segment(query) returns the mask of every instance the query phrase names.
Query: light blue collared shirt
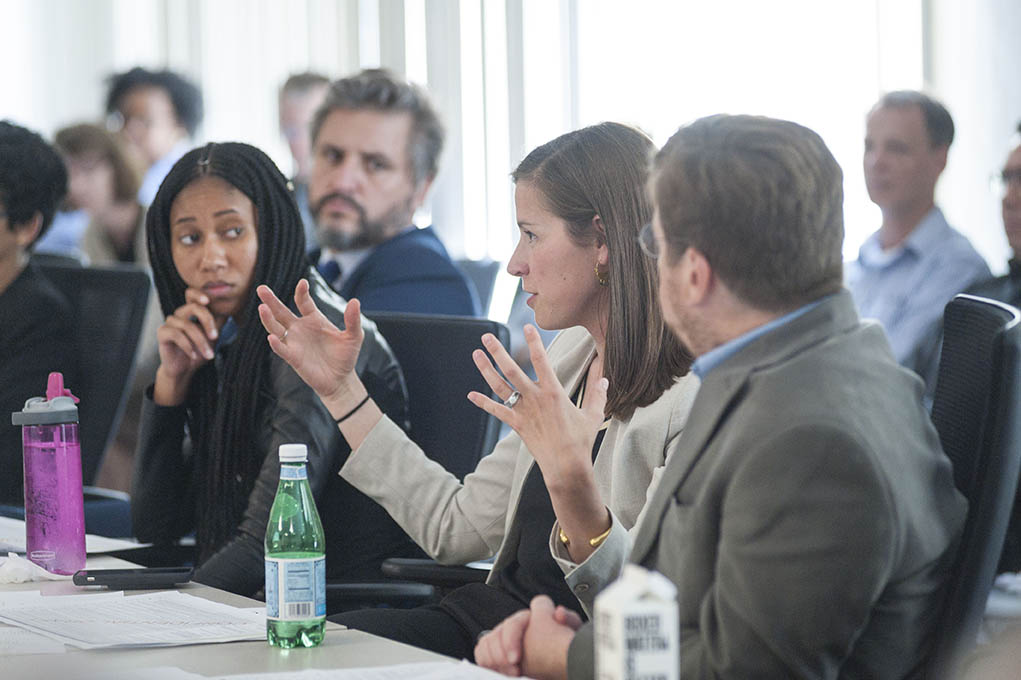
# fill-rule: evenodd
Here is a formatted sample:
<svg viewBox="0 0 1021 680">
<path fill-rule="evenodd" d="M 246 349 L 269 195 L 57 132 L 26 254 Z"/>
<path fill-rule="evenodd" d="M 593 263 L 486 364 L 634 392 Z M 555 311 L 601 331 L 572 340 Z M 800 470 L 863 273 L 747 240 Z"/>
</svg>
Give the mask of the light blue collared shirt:
<svg viewBox="0 0 1021 680">
<path fill-rule="evenodd" d="M 80 247 L 82 238 L 90 220 L 89 216 L 83 209 L 74 211 L 58 211 L 55 215 L 49 228 L 43 236 L 37 240 L 34 246 L 34 252 L 60 255 L 82 260 L 83 254 Z"/>
<path fill-rule="evenodd" d="M 723 344 L 698 357 L 691 366 L 691 370 L 700 380 L 704 380 L 705 375 L 729 359 L 755 340 L 807 313 L 831 296 L 826 296 L 807 304 L 783 316 L 773 320 Z"/>
<path fill-rule="evenodd" d="M 139 202 L 146 207 L 150 206 L 163 180 L 178 160 L 191 149 L 191 143 L 187 140 L 180 140 L 166 155 L 155 162 L 144 174 L 138 195 Z"/>
<path fill-rule="evenodd" d="M 922 220 L 900 246 L 884 251 L 879 243 L 879 232 L 875 233 L 861 246 L 857 260 L 847 263 L 845 270 L 845 282 L 852 294 L 862 317 L 877 319 L 885 329 L 895 357 L 899 363 L 915 371 L 928 381 L 934 378 L 943 308 L 954 296 L 975 283 L 991 276 L 987 264 L 965 237 L 948 225 L 941 211 L 934 207 Z"/>
</svg>

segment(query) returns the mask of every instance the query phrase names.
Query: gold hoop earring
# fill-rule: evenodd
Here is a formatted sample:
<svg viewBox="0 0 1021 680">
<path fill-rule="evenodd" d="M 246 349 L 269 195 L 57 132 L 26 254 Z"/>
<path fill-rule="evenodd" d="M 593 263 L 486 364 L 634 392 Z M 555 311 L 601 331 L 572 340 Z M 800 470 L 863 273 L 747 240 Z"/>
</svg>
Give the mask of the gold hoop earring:
<svg viewBox="0 0 1021 680">
<path fill-rule="evenodd" d="M 609 285 L 609 279 L 607 275 L 600 272 L 598 264 L 595 264 L 595 274 L 597 281 L 599 285 L 605 287 Z"/>
</svg>

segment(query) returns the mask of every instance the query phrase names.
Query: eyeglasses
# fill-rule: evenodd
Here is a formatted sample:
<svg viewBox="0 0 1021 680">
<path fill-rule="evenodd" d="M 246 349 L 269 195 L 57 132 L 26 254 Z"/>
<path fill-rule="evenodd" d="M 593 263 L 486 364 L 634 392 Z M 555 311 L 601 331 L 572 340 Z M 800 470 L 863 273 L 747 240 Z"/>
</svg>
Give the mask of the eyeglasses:
<svg viewBox="0 0 1021 680">
<path fill-rule="evenodd" d="M 637 239 L 642 250 L 651 260 L 658 260 L 660 253 L 659 245 L 656 241 L 651 222 L 644 225 L 638 234 Z"/>
<path fill-rule="evenodd" d="M 1011 190 L 1021 190 L 1021 168 L 1008 168 L 997 174 L 994 174 L 990 179 L 990 185 L 994 192 L 1002 196 Z"/>
</svg>

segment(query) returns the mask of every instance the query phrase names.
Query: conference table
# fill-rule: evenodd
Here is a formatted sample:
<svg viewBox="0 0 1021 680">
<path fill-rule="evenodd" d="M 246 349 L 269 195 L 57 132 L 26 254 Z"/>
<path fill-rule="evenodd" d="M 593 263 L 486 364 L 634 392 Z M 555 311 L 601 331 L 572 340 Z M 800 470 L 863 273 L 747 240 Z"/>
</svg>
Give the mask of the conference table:
<svg viewBox="0 0 1021 680">
<path fill-rule="evenodd" d="M 338 669 L 387 666 L 412 663 L 450 662 L 452 676 L 469 669 L 453 659 L 328 622 L 324 642 L 317 648 L 284 650 L 269 646 L 264 640 L 166 647 L 124 648 L 81 650 L 68 646 L 63 654 L 0 654 L 0 679 L 51 678 L 70 680 L 79 677 L 97 678 L 106 673 L 120 677 L 158 677 L 152 668 L 174 668 L 208 677 L 228 675 L 298 671 L 306 669 Z M 241 608 L 260 607 L 263 603 L 195 583 L 179 586 L 181 592 Z M 0 584 L 0 593 L 22 590 L 39 590 L 45 595 L 78 594 L 83 590 L 66 581 Z M 136 567 L 135 564 L 109 556 L 88 556 L 87 569 Z M 486 672 L 472 666 L 470 674 Z"/>
</svg>

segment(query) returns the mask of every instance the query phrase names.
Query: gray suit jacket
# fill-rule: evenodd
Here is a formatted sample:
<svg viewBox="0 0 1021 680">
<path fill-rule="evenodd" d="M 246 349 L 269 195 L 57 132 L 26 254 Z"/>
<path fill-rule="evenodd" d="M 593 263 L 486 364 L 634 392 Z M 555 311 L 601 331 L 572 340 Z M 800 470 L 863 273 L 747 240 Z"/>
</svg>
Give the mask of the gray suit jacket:
<svg viewBox="0 0 1021 680">
<path fill-rule="evenodd" d="M 916 675 L 927 654 L 947 572 L 963 523 L 967 503 L 954 488 L 951 469 L 921 401 L 922 381 L 896 364 L 880 326 L 860 322 L 849 294 L 843 290 L 787 324 L 760 337 L 706 375 L 678 450 L 669 462 L 634 537 L 632 561 L 665 574 L 678 586 L 681 678 L 902 678 Z M 592 632 L 588 625 L 574 639 L 569 656 L 570 677 L 592 677 Z"/>
</svg>

